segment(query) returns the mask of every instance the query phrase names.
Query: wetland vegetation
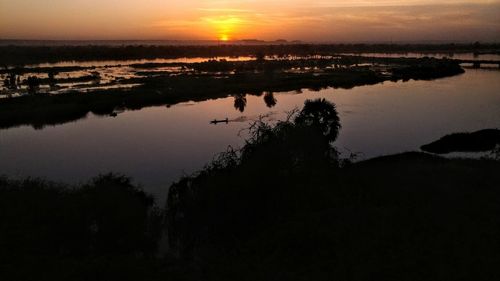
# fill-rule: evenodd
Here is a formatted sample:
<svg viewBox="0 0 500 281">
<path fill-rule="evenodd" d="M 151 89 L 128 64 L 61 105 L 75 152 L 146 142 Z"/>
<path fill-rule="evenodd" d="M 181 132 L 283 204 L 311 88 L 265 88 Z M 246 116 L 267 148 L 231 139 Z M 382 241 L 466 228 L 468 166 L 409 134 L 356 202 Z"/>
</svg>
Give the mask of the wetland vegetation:
<svg viewBox="0 0 500 281">
<path fill-rule="evenodd" d="M 54 74 L 68 71 L 83 70 L 75 67 L 59 67 L 55 69 L 19 68 L 3 70 L 10 73 L 10 78 L 20 74 L 48 72 L 46 79 L 32 76 L 16 85 L 16 79 L 6 79 L 5 88 L 20 87 L 23 83 L 28 85 L 28 94 L 20 97 L 0 99 L 0 128 L 6 128 L 23 125 L 30 125 L 36 128 L 73 121 L 84 117 L 90 112 L 100 115 L 109 115 L 118 110 L 129 109 L 134 110 L 153 105 L 169 105 L 189 101 L 196 101 L 240 95 L 260 95 L 265 92 L 298 91 L 302 89 L 320 90 L 328 87 L 349 89 L 356 86 L 371 85 L 387 81 L 433 79 L 462 74 L 463 70 L 458 63 L 447 59 L 417 58 L 368 58 L 360 56 L 337 56 L 339 57 L 275 60 L 228 61 L 224 60 L 213 60 L 197 63 L 158 63 L 134 64 L 129 67 L 140 70 L 132 77 L 116 79 L 107 83 L 99 83 L 101 76 L 99 72 L 94 71 L 83 76 L 66 78 L 55 78 Z M 83 92 L 75 89 L 60 93 L 40 92 L 39 87 L 44 85 L 54 89 L 60 83 L 94 81 L 96 85 L 106 87 Z M 117 84 L 132 86 L 123 88 L 105 88 Z M 167 71 L 159 71 L 155 69 L 167 69 Z"/>
</svg>

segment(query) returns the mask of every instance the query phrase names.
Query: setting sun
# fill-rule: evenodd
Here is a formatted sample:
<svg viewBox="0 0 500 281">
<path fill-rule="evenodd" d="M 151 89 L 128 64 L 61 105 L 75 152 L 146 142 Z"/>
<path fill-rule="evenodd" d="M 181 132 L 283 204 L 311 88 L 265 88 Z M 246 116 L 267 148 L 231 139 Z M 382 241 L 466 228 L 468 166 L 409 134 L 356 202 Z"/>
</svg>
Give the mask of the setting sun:
<svg viewBox="0 0 500 281">
<path fill-rule="evenodd" d="M 241 32 L 242 26 L 245 22 L 242 18 L 231 15 L 224 15 L 226 16 L 211 17 L 207 17 L 203 19 L 208 25 L 212 32 L 216 33 L 219 40 L 222 41 L 228 41 L 237 34 Z"/>
</svg>

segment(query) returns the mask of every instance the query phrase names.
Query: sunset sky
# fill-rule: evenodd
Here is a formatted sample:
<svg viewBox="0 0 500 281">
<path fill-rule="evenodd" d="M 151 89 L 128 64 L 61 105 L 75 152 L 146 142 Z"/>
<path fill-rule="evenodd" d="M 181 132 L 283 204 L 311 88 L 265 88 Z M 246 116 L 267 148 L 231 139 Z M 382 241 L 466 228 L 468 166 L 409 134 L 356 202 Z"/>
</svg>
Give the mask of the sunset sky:
<svg viewBox="0 0 500 281">
<path fill-rule="evenodd" d="M 78 39 L 82 40 L 103 39 L 168 39 L 189 40 L 193 39 L 224 40 L 246 39 L 253 38 L 267 40 L 284 39 L 320 42 L 359 41 L 408 41 L 431 40 L 460 41 L 500 41 L 500 0 L 350 0 L 230 0 L 186 0 L 180 1 L 148 0 L 0 0 L 0 39 Z"/>
</svg>

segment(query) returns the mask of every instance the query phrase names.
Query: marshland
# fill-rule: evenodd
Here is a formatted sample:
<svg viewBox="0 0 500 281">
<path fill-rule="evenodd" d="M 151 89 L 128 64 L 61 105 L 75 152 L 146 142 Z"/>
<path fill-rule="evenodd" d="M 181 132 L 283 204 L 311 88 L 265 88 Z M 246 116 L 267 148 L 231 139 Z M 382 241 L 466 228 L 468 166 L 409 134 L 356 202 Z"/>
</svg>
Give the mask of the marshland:
<svg viewBox="0 0 500 281">
<path fill-rule="evenodd" d="M 500 256 L 500 93 L 500 46 L 496 0 L 478 4 L 393 4 L 347 3 L 332 8 L 327 2 L 298 9 L 295 0 L 278 9 L 273 2 L 264 10 L 255 0 L 242 6 L 223 2 L 195 8 L 190 2 L 173 4 L 168 20 L 141 22 L 164 8 L 139 17 L 131 16 L 159 3 L 130 7 L 131 0 L 124 1 L 105 18 L 100 14 L 112 1 L 103 1 L 96 6 L 68 1 L 48 10 L 29 0 L 18 1 L 0 0 L 0 17 L 8 28 L 0 29 L 0 280 L 447 280 L 498 280 Z M 177 40 L 149 40 L 152 30 L 166 30 Z M 113 40 L 122 32 L 140 40 Z M 274 39 L 283 33 L 301 40 Z M 471 12 L 453 20 L 456 10 Z M 240 37 L 261 35 L 265 40 Z M 138 23 L 139 34 L 129 28 Z"/>
</svg>

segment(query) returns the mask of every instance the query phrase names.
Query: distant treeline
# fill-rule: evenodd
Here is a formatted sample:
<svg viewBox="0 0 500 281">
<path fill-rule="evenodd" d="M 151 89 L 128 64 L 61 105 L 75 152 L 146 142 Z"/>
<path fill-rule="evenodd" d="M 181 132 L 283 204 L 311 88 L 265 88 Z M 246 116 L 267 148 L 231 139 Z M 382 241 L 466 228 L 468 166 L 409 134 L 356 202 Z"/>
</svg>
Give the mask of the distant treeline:
<svg viewBox="0 0 500 281">
<path fill-rule="evenodd" d="M 272 45 L 232 45 L 204 46 L 143 46 L 139 45 L 123 46 L 102 46 L 98 45 L 76 46 L 0 46 L 0 66 L 31 64 L 49 62 L 70 61 L 105 60 L 143 59 L 166 58 L 199 57 L 238 56 L 258 56 L 262 54 L 270 56 L 297 56 L 320 55 L 332 55 L 338 53 L 355 53 L 372 52 L 401 53 L 408 52 L 431 53 L 459 53 L 464 52 L 485 53 L 500 53 L 500 44 L 495 43 L 483 44 L 477 42 L 472 44 L 443 44 L 439 45 L 431 44 L 294 44 Z"/>
</svg>

